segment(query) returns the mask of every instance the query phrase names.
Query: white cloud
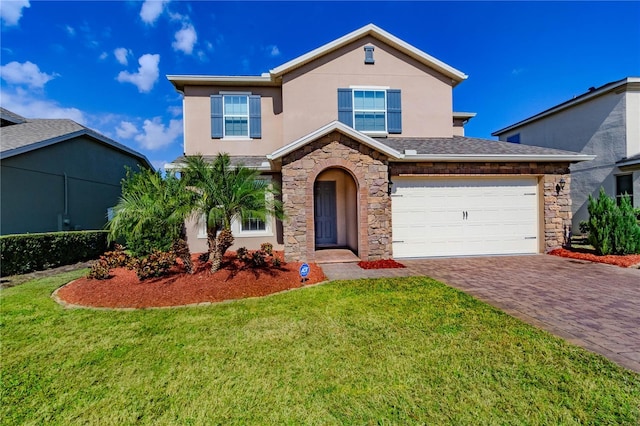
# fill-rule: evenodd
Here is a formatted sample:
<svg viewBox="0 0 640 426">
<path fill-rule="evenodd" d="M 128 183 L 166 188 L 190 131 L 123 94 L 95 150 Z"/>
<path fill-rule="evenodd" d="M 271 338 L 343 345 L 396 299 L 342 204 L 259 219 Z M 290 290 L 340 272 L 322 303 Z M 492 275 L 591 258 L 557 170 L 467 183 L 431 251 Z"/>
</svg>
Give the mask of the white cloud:
<svg viewBox="0 0 640 426">
<path fill-rule="evenodd" d="M 135 136 L 135 141 L 137 142 L 143 147 L 150 150 L 160 149 L 169 145 L 182 134 L 183 130 L 182 120 L 176 119 L 170 120 L 168 127 L 163 123 L 160 117 L 156 117 L 151 120 L 145 120 L 143 126 L 143 133 Z"/>
<path fill-rule="evenodd" d="M 138 134 L 138 130 L 136 126 L 132 123 L 128 121 L 122 121 L 116 129 L 116 133 L 119 138 L 126 139 L 130 139 L 134 137 L 134 136 Z"/>
<path fill-rule="evenodd" d="M 87 118 L 83 112 L 76 108 L 70 107 L 64 107 L 55 101 L 33 97 L 31 93 L 19 88 L 14 92 L 4 91 L 0 92 L 3 107 L 20 115 L 30 118 L 66 118 L 71 119 L 83 125 L 87 124 Z"/>
<path fill-rule="evenodd" d="M 182 115 L 182 107 L 180 106 L 169 106 L 167 109 L 167 110 L 172 116 L 177 117 Z"/>
<path fill-rule="evenodd" d="M 175 33 L 175 41 L 171 44 L 175 51 L 181 51 L 188 55 L 192 54 L 194 46 L 197 40 L 197 35 L 194 27 L 190 24 L 183 24 L 183 28 Z"/>
<path fill-rule="evenodd" d="M 114 51 L 114 55 L 119 63 L 123 65 L 128 65 L 128 56 L 131 52 L 131 51 L 123 47 L 119 47 L 121 48 L 116 48 Z"/>
<path fill-rule="evenodd" d="M 8 26 L 16 26 L 22 16 L 22 8 L 29 8 L 30 4 L 29 0 L 13 0 L 11 1 L 1 1 L 0 8 L 0 18 L 3 23 Z"/>
<path fill-rule="evenodd" d="M 49 81 L 56 77 L 55 73 L 51 75 L 40 71 L 39 66 L 29 61 L 22 63 L 14 61 L 0 67 L 0 75 L 7 83 L 14 84 L 24 84 L 34 88 L 42 88 Z"/>
<path fill-rule="evenodd" d="M 123 71 L 118 74 L 117 79 L 120 82 L 128 82 L 137 86 L 139 91 L 143 93 L 149 93 L 159 77 L 159 68 L 160 54 L 144 54 L 138 59 L 139 67 L 137 73 L 131 73 L 127 71 Z"/>
<path fill-rule="evenodd" d="M 102 52 L 99 57 L 100 60 L 105 60 L 109 56 L 107 52 Z"/>
<path fill-rule="evenodd" d="M 271 46 L 267 46 L 267 49 L 269 56 L 273 57 L 277 57 L 280 56 L 281 53 L 278 48 L 277 45 L 269 45 Z"/>
<path fill-rule="evenodd" d="M 153 25 L 162 13 L 165 7 L 169 0 L 145 0 L 143 4 L 140 12 L 140 16 L 146 24 Z"/>
<path fill-rule="evenodd" d="M 68 25 L 66 25 L 65 27 L 65 31 L 69 34 L 68 35 L 72 37 L 75 36 L 76 32 L 74 28 Z"/>
</svg>

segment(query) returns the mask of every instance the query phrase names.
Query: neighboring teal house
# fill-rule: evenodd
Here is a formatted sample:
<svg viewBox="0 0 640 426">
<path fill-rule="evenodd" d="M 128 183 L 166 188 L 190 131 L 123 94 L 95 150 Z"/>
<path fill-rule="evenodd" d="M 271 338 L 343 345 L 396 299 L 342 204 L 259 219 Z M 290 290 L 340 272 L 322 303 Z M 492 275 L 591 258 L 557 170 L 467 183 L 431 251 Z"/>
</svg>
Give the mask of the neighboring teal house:
<svg viewBox="0 0 640 426">
<path fill-rule="evenodd" d="M 1 200 L 0 235 L 70 230 L 102 229 L 107 221 L 107 210 L 116 204 L 121 193 L 121 180 L 125 175 L 125 166 L 135 169 L 139 167 L 153 168 L 146 157 L 135 151 L 69 119 L 27 119 L 0 107 L 0 162 Z"/>
</svg>

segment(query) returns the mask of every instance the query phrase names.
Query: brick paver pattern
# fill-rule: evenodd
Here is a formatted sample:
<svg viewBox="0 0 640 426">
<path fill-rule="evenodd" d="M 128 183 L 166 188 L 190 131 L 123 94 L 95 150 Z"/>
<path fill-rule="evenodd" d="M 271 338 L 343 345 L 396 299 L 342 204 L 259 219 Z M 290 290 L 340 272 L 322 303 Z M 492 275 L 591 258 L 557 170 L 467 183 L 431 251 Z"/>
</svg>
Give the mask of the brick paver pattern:
<svg viewBox="0 0 640 426">
<path fill-rule="evenodd" d="M 402 269 L 366 271 L 353 264 L 321 265 L 330 280 L 339 279 L 370 278 L 392 276 L 429 276 L 471 295 L 533 325 L 546 330 L 575 344 L 602 355 L 629 369 L 640 372 L 640 269 L 626 268 L 569 259 L 548 255 L 532 255 L 528 256 L 509 256 L 400 260 L 408 268 Z"/>
</svg>

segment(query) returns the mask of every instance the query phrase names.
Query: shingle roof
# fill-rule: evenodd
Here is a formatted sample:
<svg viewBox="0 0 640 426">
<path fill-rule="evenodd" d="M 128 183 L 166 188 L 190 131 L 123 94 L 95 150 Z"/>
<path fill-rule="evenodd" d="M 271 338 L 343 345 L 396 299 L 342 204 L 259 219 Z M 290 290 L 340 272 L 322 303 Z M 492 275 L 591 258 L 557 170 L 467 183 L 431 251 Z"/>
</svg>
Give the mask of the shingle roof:
<svg viewBox="0 0 640 426">
<path fill-rule="evenodd" d="M 0 120 L 10 122 L 8 123 L 15 124 L 24 123 L 27 119 L 15 113 L 4 108 L 0 107 Z"/>
<path fill-rule="evenodd" d="M 271 167 L 269 165 L 265 166 L 263 163 L 268 163 L 267 156 L 230 156 L 230 164 L 234 167 L 241 164 L 246 167 L 250 168 L 261 169 L 268 169 Z M 175 168 L 179 168 L 185 164 L 185 156 L 180 156 L 173 161 L 168 165 L 167 169 Z M 217 155 L 204 155 L 202 156 L 205 161 L 213 163 Z"/>
<path fill-rule="evenodd" d="M 113 148 L 138 158 L 144 162 L 148 167 L 152 168 L 151 164 L 144 155 L 97 132 L 68 119 L 26 119 L 23 123 L 0 127 L 0 158 L 7 158 L 77 137 L 82 136 L 87 136 Z M 3 109 L 3 113 L 10 110 Z M 16 117 L 21 117 L 13 113 Z"/>
<path fill-rule="evenodd" d="M 491 140 L 458 136 L 454 136 L 450 138 L 375 138 L 376 140 L 400 152 L 407 150 L 415 150 L 417 155 L 476 155 L 499 156 L 503 155 L 526 156 L 549 156 L 560 155 L 565 156 L 578 155 L 578 153 L 555 149 Z"/>
</svg>

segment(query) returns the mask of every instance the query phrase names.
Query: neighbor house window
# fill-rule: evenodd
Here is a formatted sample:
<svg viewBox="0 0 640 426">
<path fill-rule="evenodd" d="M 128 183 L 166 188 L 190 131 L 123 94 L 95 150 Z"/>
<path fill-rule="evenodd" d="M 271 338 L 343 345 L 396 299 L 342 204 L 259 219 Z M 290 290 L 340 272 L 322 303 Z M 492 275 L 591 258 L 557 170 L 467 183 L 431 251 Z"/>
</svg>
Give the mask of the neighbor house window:
<svg viewBox="0 0 640 426">
<path fill-rule="evenodd" d="M 249 119 L 248 96 L 242 95 L 226 95 L 223 97 L 224 101 L 224 136 L 249 136 Z"/>
<path fill-rule="evenodd" d="M 354 129 L 365 133 L 382 134 L 388 133 L 393 134 L 402 134 L 401 91 L 397 89 L 352 87 L 354 88 L 338 88 L 338 120 Z"/>
<path fill-rule="evenodd" d="M 616 199 L 619 205 L 622 198 L 625 194 L 628 195 L 632 206 L 633 204 L 633 174 L 622 175 L 616 176 Z"/>
<path fill-rule="evenodd" d="M 512 143 L 520 144 L 520 134 L 518 133 L 507 137 L 506 141 Z"/>
</svg>

